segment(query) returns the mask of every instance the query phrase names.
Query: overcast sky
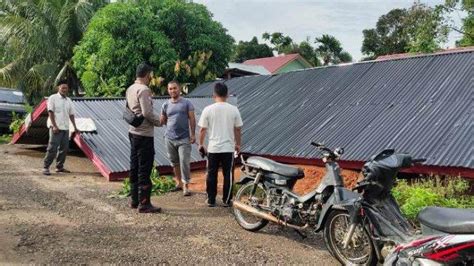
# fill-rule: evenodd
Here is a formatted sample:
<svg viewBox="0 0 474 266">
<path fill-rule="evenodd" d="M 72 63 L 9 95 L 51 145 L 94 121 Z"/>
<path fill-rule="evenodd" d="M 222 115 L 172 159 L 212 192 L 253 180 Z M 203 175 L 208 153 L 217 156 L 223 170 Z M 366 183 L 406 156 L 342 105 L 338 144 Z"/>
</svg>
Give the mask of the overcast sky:
<svg viewBox="0 0 474 266">
<path fill-rule="evenodd" d="M 341 41 L 343 48 L 350 52 L 355 61 L 363 57 L 360 51 L 363 38 L 362 29 L 374 28 L 379 17 L 395 8 L 408 8 L 413 4 L 413 0 L 195 0 L 192 2 L 204 4 L 214 14 L 214 19 L 222 23 L 229 33 L 237 41 L 241 40 L 248 41 L 255 35 L 261 40 L 262 32 L 281 32 L 289 36 L 297 43 L 309 37 L 312 42 L 316 36 L 324 34 L 331 34 Z M 419 2 L 432 6 L 443 3 L 445 0 L 423 0 Z M 459 39 L 460 35 L 455 33 L 451 33 L 449 42 L 445 46 L 454 46 L 454 40 Z M 460 20 L 458 13 L 453 18 L 458 24 Z"/>
</svg>

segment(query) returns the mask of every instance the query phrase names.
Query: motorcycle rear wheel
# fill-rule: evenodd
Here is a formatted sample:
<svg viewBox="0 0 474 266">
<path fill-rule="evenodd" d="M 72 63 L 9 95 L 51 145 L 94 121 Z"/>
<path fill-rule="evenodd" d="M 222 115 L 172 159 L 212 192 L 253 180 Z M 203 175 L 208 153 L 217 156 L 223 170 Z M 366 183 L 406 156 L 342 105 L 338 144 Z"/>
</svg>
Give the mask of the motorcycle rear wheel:
<svg viewBox="0 0 474 266">
<path fill-rule="evenodd" d="M 349 230 L 350 224 L 350 218 L 348 213 L 340 210 L 335 210 L 330 213 L 325 224 L 324 231 L 324 238 L 326 246 L 332 255 L 343 265 L 364 265 L 368 266 L 372 265 L 376 265 L 377 261 L 374 248 L 368 232 L 365 228 L 360 225 L 358 225 L 352 237 L 352 241 L 346 249 L 343 248 L 343 239 Z"/>
<path fill-rule="evenodd" d="M 261 205 L 268 206 L 268 196 L 266 190 L 260 183 L 257 187 L 253 197 L 249 197 L 254 184 L 252 183 L 248 183 L 243 185 L 236 193 L 235 200 L 236 200 L 254 207 L 263 206 Z M 240 209 L 233 208 L 233 212 L 237 222 L 240 226 L 246 230 L 250 231 L 255 232 L 261 229 L 267 225 L 269 221 L 255 216 L 249 213 L 244 212 L 239 210 Z"/>
</svg>

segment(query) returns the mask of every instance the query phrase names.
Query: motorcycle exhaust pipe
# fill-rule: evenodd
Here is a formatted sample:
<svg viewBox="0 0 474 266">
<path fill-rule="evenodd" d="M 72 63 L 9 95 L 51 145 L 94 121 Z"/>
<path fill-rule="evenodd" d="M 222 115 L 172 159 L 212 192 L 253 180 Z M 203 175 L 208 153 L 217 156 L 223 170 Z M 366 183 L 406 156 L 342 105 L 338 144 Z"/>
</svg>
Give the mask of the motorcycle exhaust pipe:
<svg viewBox="0 0 474 266">
<path fill-rule="evenodd" d="M 239 201 L 233 201 L 232 206 L 237 209 L 241 211 L 247 212 L 257 217 L 285 226 L 299 230 L 300 230 L 304 229 L 308 227 L 308 223 L 303 226 L 299 226 L 291 224 L 289 224 L 279 219 L 273 215 L 268 213 L 263 212 L 253 207 L 243 203 Z"/>
</svg>

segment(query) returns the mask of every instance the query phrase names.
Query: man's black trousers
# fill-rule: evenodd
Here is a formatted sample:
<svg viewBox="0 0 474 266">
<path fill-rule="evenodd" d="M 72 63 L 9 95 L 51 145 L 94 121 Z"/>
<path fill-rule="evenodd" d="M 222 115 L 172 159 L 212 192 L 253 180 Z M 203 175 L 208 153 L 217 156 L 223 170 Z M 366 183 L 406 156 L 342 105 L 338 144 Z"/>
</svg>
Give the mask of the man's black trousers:
<svg viewBox="0 0 474 266">
<path fill-rule="evenodd" d="M 232 198 L 233 171 L 233 159 L 234 161 L 233 153 L 208 153 L 207 177 L 206 182 L 206 187 L 208 198 L 208 203 L 215 203 L 215 199 L 217 194 L 218 172 L 219 166 L 222 166 L 222 171 L 224 179 L 223 192 L 223 202 L 229 204 Z"/>
<path fill-rule="evenodd" d="M 129 138 L 131 146 L 130 163 L 130 182 L 133 187 L 138 187 L 151 185 L 150 177 L 153 165 L 154 159 L 154 138 L 129 133 Z"/>
</svg>

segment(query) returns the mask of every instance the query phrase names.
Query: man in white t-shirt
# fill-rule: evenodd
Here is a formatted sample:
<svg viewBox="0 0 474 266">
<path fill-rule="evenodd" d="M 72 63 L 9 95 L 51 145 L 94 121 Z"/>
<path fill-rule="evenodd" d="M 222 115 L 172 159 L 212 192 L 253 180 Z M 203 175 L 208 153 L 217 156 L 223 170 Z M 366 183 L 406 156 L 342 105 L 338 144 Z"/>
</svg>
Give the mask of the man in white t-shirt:
<svg viewBox="0 0 474 266">
<path fill-rule="evenodd" d="M 226 102 L 228 95 L 228 89 L 226 85 L 222 83 L 216 83 L 214 89 L 214 97 L 215 103 L 203 109 L 199 122 L 200 131 L 199 142 L 199 150 L 207 153 L 208 161 L 206 186 L 207 194 L 207 203 L 209 207 L 214 207 L 217 190 L 217 179 L 219 164 L 221 164 L 224 178 L 223 193 L 223 202 L 225 207 L 229 207 L 231 203 L 233 178 L 233 169 L 234 151 L 239 154 L 241 141 L 241 128 L 243 125 L 239 110 L 234 106 Z M 207 152 L 204 146 L 205 136 L 208 135 L 208 143 Z"/>
<path fill-rule="evenodd" d="M 49 140 L 46 154 L 44 159 L 43 172 L 44 175 L 50 175 L 50 171 L 49 168 L 55 158 L 56 158 L 56 172 L 70 173 L 70 171 L 65 169 L 64 165 L 69 146 L 69 121 L 71 121 L 74 127 L 75 133 L 79 132 L 76 126 L 74 116 L 75 112 L 73 104 L 70 98 L 67 97 L 69 88 L 66 81 L 60 81 L 58 84 L 58 93 L 52 95 L 48 98 L 47 105 L 48 115 L 47 126 L 49 129 Z"/>
</svg>

